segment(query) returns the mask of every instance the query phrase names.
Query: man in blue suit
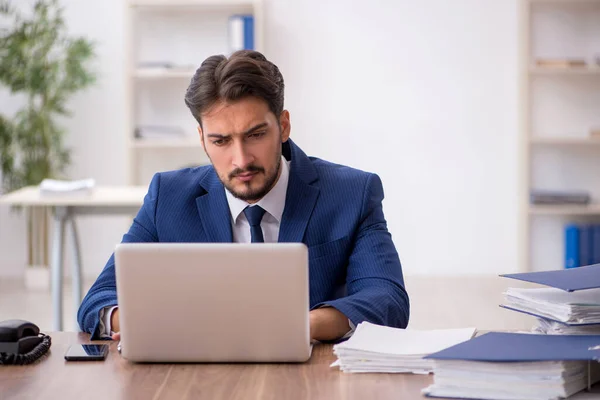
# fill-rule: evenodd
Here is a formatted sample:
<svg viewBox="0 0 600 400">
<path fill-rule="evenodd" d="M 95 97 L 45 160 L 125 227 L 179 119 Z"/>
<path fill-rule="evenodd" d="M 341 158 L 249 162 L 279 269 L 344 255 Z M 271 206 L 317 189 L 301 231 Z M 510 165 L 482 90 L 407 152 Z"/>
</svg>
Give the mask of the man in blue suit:
<svg viewBox="0 0 600 400">
<path fill-rule="evenodd" d="M 343 339 L 362 321 L 402 328 L 407 327 L 409 316 L 409 298 L 405 290 L 400 260 L 387 227 L 382 208 L 383 192 L 382 183 L 377 175 L 307 156 L 290 138 L 291 127 L 289 111 L 284 110 L 284 80 L 278 68 L 256 51 L 239 51 L 230 57 L 212 56 L 205 60 L 195 74 L 186 93 L 185 102 L 197 121 L 201 143 L 212 165 L 155 174 L 144 202 L 122 242 L 304 242 L 309 249 L 310 333 L 313 340 L 327 341 Z M 113 255 L 84 299 L 77 315 L 82 330 L 92 333 L 92 338 L 119 338 L 119 316 Z"/>
</svg>

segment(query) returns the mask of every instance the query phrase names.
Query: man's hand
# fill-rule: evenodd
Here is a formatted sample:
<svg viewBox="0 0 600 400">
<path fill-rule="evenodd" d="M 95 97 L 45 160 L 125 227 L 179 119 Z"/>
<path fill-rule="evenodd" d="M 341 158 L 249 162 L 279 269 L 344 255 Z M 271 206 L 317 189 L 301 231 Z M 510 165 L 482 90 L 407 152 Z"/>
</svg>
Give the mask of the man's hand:
<svg viewBox="0 0 600 400">
<path fill-rule="evenodd" d="M 120 340 L 120 330 L 119 313 L 119 309 L 117 308 L 112 312 L 111 319 L 111 330 L 116 333 L 112 334 L 112 339 L 116 341 Z"/>
<path fill-rule="evenodd" d="M 310 330 L 310 335 L 311 339 L 321 341 L 326 341 L 338 339 L 345 335 L 351 329 L 347 318 L 343 313 L 332 307 L 325 307 L 313 310 L 309 312 Z"/>
</svg>

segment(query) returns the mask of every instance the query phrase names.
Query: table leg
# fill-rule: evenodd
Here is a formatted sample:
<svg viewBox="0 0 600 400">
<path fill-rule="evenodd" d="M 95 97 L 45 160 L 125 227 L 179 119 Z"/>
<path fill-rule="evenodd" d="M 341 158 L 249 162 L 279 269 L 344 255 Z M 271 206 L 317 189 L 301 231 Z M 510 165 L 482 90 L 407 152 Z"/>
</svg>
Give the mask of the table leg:
<svg viewBox="0 0 600 400">
<path fill-rule="evenodd" d="M 81 303 L 82 295 L 81 259 L 80 244 L 74 215 L 69 212 L 68 218 L 73 258 L 72 263 L 72 288 L 73 302 L 75 313 L 75 326 L 77 331 L 79 331 L 76 315 Z"/>
<path fill-rule="evenodd" d="M 62 331 L 63 327 L 62 293 L 62 287 L 63 265 L 64 235 L 65 221 L 67 214 L 67 207 L 55 207 L 54 222 L 55 222 L 52 252 L 52 287 L 53 309 L 54 313 L 53 326 L 53 331 Z"/>
</svg>

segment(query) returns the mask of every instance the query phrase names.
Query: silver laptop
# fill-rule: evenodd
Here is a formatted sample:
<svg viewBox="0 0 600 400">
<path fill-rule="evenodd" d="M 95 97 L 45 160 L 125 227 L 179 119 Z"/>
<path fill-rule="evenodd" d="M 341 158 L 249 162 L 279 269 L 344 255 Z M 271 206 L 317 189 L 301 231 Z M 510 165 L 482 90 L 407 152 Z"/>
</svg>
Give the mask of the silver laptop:
<svg viewBox="0 0 600 400">
<path fill-rule="evenodd" d="M 115 264 L 121 335 L 121 356 L 135 362 L 304 362 L 310 358 L 311 350 L 309 324 L 308 250 L 302 243 L 127 243 L 118 245 L 115 251 Z"/>
</svg>

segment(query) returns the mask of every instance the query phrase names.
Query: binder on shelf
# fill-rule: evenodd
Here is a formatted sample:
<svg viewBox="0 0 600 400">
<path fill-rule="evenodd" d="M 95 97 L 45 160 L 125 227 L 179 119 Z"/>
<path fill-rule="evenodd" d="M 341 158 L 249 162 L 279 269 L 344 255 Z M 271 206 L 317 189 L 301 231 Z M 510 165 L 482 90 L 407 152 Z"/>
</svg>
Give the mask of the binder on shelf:
<svg viewBox="0 0 600 400">
<path fill-rule="evenodd" d="M 580 266 L 580 253 L 579 249 L 580 245 L 580 230 L 578 226 L 573 224 L 568 224 L 570 225 L 565 226 L 564 241 L 565 239 L 565 268 L 568 269 L 572 268 L 576 268 Z"/>
<path fill-rule="evenodd" d="M 593 260 L 592 264 L 600 264 L 600 225 L 594 225 L 592 230 L 593 256 Z"/>
<path fill-rule="evenodd" d="M 229 42 L 230 52 L 232 53 L 239 50 L 255 50 L 254 35 L 254 19 L 253 15 L 234 15 L 229 18 Z"/>
<path fill-rule="evenodd" d="M 594 260 L 593 225 L 580 225 L 579 228 L 579 261 L 580 265 L 590 265 L 594 264 Z"/>
</svg>

